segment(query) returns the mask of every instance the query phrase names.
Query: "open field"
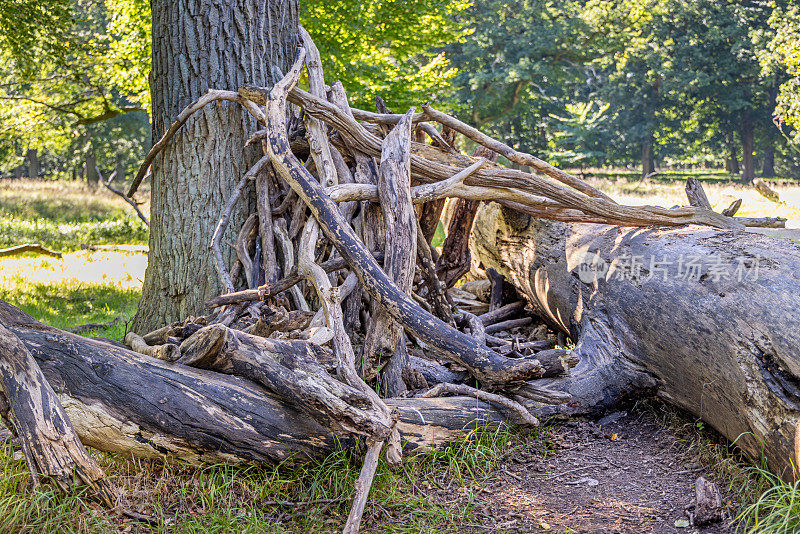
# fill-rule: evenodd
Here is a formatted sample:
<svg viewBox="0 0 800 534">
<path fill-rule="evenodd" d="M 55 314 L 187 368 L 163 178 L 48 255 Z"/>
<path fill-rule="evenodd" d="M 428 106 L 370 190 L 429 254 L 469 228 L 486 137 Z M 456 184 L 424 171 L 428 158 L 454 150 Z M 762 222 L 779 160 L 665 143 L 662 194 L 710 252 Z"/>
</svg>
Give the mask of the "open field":
<svg viewBox="0 0 800 534">
<path fill-rule="evenodd" d="M 710 476 L 722 486 L 732 518 L 742 510 L 741 505 L 758 504 L 742 517 L 743 532 L 794 532 L 799 525 L 800 493 L 797 486 L 784 485 L 742 462 L 727 443 L 699 423 L 659 404 L 642 403 L 628 410 L 630 421 L 644 421 L 650 431 L 636 434 L 622 424 L 615 438 L 592 422 L 577 421 L 563 428 L 552 421 L 524 436 L 511 429 L 493 431 L 476 430 L 472 438 L 438 451 L 414 455 L 395 473 L 381 463 L 365 514 L 364 532 L 584 532 L 587 525 L 614 525 L 621 532 L 688 532 L 692 529 L 659 530 L 683 515 L 696 474 Z M 153 461 L 130 460 L 98 454 L 103 468 L 123 490 L 122 506 L 147 518 L 136 520 L 98 507 L 81 496 L 62 497 L 50 488 L 31 490 L 25 464 L 10 444 L 0 445 L 0 532 L 333 532 L 342 526 L 361 461 L 341 450 L 320 461 L 264 467 L 234 467 L 222 465 L 199 469 Z M 0 186 L 0 246 L 36 241 L 66 253 L 61 260 L 32 254 L 0 259 L 0 298 L 18 306 L 44 322 L 62 328 L 121 318 L 113 327 L 85 333 L 120 340 L 139 299 L 147 258 L 143 253 L 81 250 L 81 243 L 146 244 L 147 232 L 126 204 L 105 190 L 93 191 L 76 183 L 1 181 Z M 735 198 L 743 198 L 742 216 L 782 216 L 800 221 L 800 185 L 775 185 L 786 204 L 774 205 L 746 187 L 705 179 L 707 194 L 719 210 Z M 634 177 L 614 180 L 593 179 L 593 183 L 624 203 L 672 205 L 684 202 L 683 183 L 646 182 L 638 186 Z M 581 464 L 590 452 L 619 465 L 617 470 L 604 471 L 592 464 Z M 572 491 L 581 476 L 601 481 L 596 490 Z M 549 499 L 565 487 L 586 500 L 578 502 Z M 657 460 L 650 474 L 637 463 L 645 452 Z M 620 490 L 619 480 L 628 480 L 634 489 Z M 604 516 L 591 518 L 588 510 L 601 510 Z M 731 531 L 721 524 L 709 533 Z M 638 496 L 649 492 L 655 496 L 648 502 Z M 588 466 L 585 471 L 570 473 L 578 465 Z M 655 495 L 663 484 L 667 497 Z"/>
</svg>

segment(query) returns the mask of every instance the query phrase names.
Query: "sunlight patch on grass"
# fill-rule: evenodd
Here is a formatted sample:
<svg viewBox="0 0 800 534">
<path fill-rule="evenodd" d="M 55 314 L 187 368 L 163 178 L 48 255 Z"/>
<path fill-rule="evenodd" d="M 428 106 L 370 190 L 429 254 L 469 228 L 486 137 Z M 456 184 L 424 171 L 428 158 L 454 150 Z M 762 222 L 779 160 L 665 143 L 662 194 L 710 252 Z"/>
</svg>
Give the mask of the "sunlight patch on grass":
<svg viewBox="0 0 800 534">
<path fill-rule="evenodd" d="M 737 199 L 743 199 L 742 205 L 736 215 L 750 217 L 781 217 L 796 221 L 800 220 L 800 186 L 771 183 L 771 187 L 779 193 L 782 201 L 779 205 L 761 196 L 753 187 L 729 182 L 703 181 L 703 187 L 715 211 L 722 211 Z M 650 181 L 640 182 L 638 178 L 620 178 L 616 180 L 602 179 L 598 177 L 588 181 L 620 203 L 637 206 L 644 205 L 662 206 L 668 208 L 678 205 L 683 206 L 688 205 L 685 192 L 685 181 Z"/>
<path fill-rule="evenodd" d="M 65 329 L 88 323 L 108 321 L 120 316 L 120 319 L 113 327 L 84 333 L 86 335 L 99 335 L 120 340 L 125 331 L 125 322 L 134 315 L 141 292 L 141 288 L 148 257 L 142 253 L 96 251 L 82 251 L 65 254 L 62 259 L 29 255 L 0 259 L 0 298 L 22 309 L 45 324 Z"/>
<path fill-rule="evenodd" d="M 133 244 L 146 244 L 149 230 L 124 201 L 103 187 L 92 188 L 81 182 L 32 180 L 0 180 L 0 247 L 35 241 L 55 250 L 75 250 L 80 248 L 82 243 L 91 244 L 126 243 Z M 145 191 L 138 195 L 145 200 L 149 196 Z M 149 210 L 146 202 L 142 207 L 146 214 Z"/>
</svg>

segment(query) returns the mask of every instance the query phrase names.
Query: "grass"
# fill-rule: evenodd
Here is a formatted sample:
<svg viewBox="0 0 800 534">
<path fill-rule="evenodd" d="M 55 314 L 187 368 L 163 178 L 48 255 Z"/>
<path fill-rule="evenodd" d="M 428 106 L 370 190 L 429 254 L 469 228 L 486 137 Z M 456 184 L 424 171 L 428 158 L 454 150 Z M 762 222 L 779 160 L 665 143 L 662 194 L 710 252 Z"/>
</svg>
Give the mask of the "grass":
<svg viewBox="0 0 800 534">
<path fill-rule="evenodd" d="M 101 465 L 123 491 L 122 507 L 154 518 L 150 525 L 128 520 L 88 501 L 85 495 L 62 496 L 50 487 L 32 491 L 28 486 L 28 472 L 23 460 L 14 460 L 11 447 L 0 448 L 0 527 L 1 532 L 48 532 L 93 533 L 117 531 L 197 533 L 236 532 L 332 532 L 340 530 L 349 510 L 349 498 L 360 469 L 360 456 L 341 449 L 318 461 L 270 466 L 233 467 L 229 465 L 217 465 L 198 469 L 192 466 L 97 455 Z M 471 496 L 485 483 L 489 473 L 504 454 L 538 439 L 538 434 L 526 438 L 508 427 L 494 430 L 479 429 L 466 439 L 436 451 L 419 453 L 409 457 L 400 469 L 393 471 L 381 460 L 365 512 L 362 531 L 409 533 L 464 532 L 467 525 L 477 522 Z M 455 500 L 444 501 L 432 494 L 452 481 L 467 486 Z M 285 505 L 285 501 L 308 504 Z"/>
<path fill-rule="evenodd" d="M 30 180 L 0 180 L 0 247 L 29 242 L 36 242 L 53 249 L 71 251 L 80 249 L 82 244 L 109 244 L 114 243 L 147 244 L 148 229 L 144 224 L 123 201 L 104 188 L 94 189 L 82 182 Z M 150 211 L 146 203 L 143 207 L 146 214 Z M 147 191 L 138 194 L 146 199 Z"/>
<path fill-rule="evenodd" d="M 641 181 L 639 176 L 619 173 L 605 174 L 598 173 L 587 179 L 590 183 L 621 203 L 632 205 L 657 205 L 665 207 L 687 204 L 685 190 L 685 177 L 694 176 L 701 180 L 709 200 L 716 211 L 721 211 L 737 199 L 741 198 L 743 203 L 736 215 L 750 217 L 781 217 L 795 221 L 800 220 L 800 187 L 795 183 L 786 183 L 785 179 L 771 182 L 771 187 L 779 193 L 782 203 L 776 204 L 761 196 L 753 187 L 735 182 L 738 177 L 722 173 L 705 172 L 706 174 L 692 173 L 668 174 L 652 177 L 645 181 Z"/>
</svg>

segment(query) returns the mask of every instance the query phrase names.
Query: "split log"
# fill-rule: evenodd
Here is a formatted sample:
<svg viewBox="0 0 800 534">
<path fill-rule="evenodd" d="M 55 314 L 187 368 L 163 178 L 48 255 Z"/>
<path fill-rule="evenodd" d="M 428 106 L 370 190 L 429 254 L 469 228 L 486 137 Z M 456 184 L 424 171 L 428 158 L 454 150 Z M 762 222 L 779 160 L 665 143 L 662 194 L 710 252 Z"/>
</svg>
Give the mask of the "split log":
<svg viewBox="0 0 800 534">
<path fill-rule="evenodd" d="M 417 222 L 411 198 L 410 160 L 411 120 L 413 107 L 384 140 L 378 176 L 379 199 L 383 215 L 386 249 L 384 271 L 396 283 L 399 290 L 411 294 L 416 262 L 417 246 Z M 408 369 L 408 357 L 401 325 L 393 320 L 383 306 L 377 305 L 373 307 L 371 319 L 363 345 L 361 373 L 365 380 L 372 380 L 384 365 L 388 367 L 381 382 L 387 397 L 399 396 L 407 390 L 402 379 L 403 371 Z"/>
<path fill-rule="evenodd" d="M 557 328 L 571 335 L 580 362 L 568 378 L 536 380 L 536 386 L 570 393 L 574 400 L 553 410 L 562 413 L 597 411 L 617 402 L 624 396 L 651 390 L 707 422 L 752 457 L 764 455 L 769 466 L 787 480 L 795 476 L 792 466 L 796 427 L 800 413 L 800 315 L 796 313 L 800 282 L 800 245 L 744 231 L 723 231 L 700 227 L 642 229 L 586 224 L 568 224 L 538 220 L 493 204 L 483 210 L 477 219 L 474 245 L 484 265 L 499 270 L 527 296 L 539 313 Z"/>
</svg>

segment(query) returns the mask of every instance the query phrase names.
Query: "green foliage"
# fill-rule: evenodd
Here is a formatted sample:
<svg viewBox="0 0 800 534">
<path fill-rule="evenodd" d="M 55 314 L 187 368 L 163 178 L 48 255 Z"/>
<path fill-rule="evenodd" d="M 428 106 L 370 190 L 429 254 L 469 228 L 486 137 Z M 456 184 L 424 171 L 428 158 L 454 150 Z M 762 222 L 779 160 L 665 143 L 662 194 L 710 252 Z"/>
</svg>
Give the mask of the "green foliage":
<svg viewBox="0 0 800 534">
<path fill-rule="evenodd" d="M 6 60 L 11 59 L 25 70 L 32 68 L 33 64 L 41 60 L 43 54 L 60 55 L 64 50 L 64 42 L 68 37 L 64 31 L 64 27 L 69 25 L 71 14 L 71 0 L 53 0 L 46 2 L 35 0 L 6 0 L 0 3 L 0 52 L 6 52 Z"/>
<path fill-rule="evenodd" d="M 312 37 L 320 50 L 328 83 L 341 80 L 353 105 L 361 107 L 374 107 L 374 96 L 380 96 L 396 111 L 405 111 L 411 106 L 427 101 L 445 102 L 451 91 L 451 81 L 456 72 L 444 54 L 436 49 L 450 43 L 463 39 L 467 32 L 462 29 L 457 17 L 470 3 L 465 0 L 423 0 L 412 2 L 401 0 L 372 0 L 355 2 L 351 0 L 333 0 L 325 2 L 301 2 L 301 22 Z"/>
<path fill-rule="evenodd" d="M 448 56 L 459 70 L 456 81 L 461 109 L 471 122 L 499 136 L 516 147 L 542 153 L 561 165 L 591 165 L 628 164 L 639 160 L 644 146 L 653 146 L 658 159 L 663 163 L 718 164 L 752 130 L 758 151 L 770 146 L 781 150 L 769 117 L 773 103 L 769 96 L 777 75 L 763 73 L 757 55 L 766 47 L 773 32 L 767 23 L 773 8 L 765 2 L 746 0 L 649 0 L 535 1 L 477 0 L 464 18 L 474 32 L 466 42 L 448 47 Z M 608 109 L 599 116 L 582 115 L 591 107 Z"/>
<path fill-rule="evenodd" d="M 759 58 L 765 74 L 772 74 L 784 70 L 788 78 L 781 84 L 777 98 L 776 116 L 778 120 L 797 131 L 800 127 L 800 5 L 790 5 L 784 8 L 776 7 L 769 19 L 769 26 L 774 31 L 774 35 L 766 47 L 762 49 Z"/>
</svg>

